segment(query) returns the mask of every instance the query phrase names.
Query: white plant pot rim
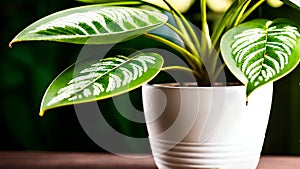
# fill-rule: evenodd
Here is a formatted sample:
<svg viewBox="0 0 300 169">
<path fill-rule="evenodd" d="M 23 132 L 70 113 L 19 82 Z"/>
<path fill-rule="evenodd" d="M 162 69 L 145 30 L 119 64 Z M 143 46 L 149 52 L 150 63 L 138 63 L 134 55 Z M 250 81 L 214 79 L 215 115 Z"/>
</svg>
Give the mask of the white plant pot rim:
<svg viewBox="0 0 300 169">
<path fill-rule="evenodd" d="M 204 88 L 202 89 L 213 88 L 230 87 L 245 87 L 245 85 L 237 82 L 222 83 L 216 82 L 214 85 L 210 86 L 198 86 L 197 83 L 193 82 L 185 82 L 183 83 L 164 83 L 148 84 L 148 83 L 143 85 L 146 86 L 150 86 L 164 88 L 176 88 L 174 89 L 181 88 L 186 88 L 195 89 Z"/>
</svg>

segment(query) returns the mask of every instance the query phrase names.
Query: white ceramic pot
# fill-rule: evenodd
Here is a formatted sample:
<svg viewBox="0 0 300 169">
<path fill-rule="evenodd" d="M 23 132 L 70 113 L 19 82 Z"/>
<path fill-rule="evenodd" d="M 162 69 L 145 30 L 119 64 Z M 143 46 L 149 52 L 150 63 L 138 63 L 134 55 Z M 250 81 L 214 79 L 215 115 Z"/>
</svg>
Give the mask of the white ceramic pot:
<svg viewBox="0 0 300 169">
<path fill-rule="evenodd" d="M 247 106 L 246 103 L 245 86 L 205 87 L 177 87 L 170 84 L 168 85 L 144 85 L 142 90 L 143 94 L 143 102 L 150 143 L 155 162 L 159 169 L 189 168 L 212 169 L 255 169 L 258 164 L 268 122 L 272 99 L 273 84 L 266 85 L 256 90 L 249 96 Z"/>
</svg>

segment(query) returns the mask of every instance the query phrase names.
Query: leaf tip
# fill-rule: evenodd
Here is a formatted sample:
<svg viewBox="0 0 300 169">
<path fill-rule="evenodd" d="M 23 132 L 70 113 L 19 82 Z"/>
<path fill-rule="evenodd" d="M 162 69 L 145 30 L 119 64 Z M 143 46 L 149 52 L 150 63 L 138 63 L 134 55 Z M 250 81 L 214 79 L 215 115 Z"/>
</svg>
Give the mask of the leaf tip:
<svg viewBox="0 0 300 169">
<path fill-rule="evenodd" d="M 10 47 L 8 48 L 12 48 L 12 44 L 15 42 L 11 41 L 8 46 Z"/>
<path fill-rule="evenodd" d="M 10 42 L 9 41 L 9 45 L 7 45 L 11 48 L 12 48 L 12 44 L 14 44 L 14 43 L 19 41 L 15 39 L 14 39 Z"/>
<path fill-rule="evenodd" d="M 43 110 L 42 109 L 39 113 L 39 116 L 42 116 L 40 117 L 44 116 L 45 111 Z"/>
</svg>

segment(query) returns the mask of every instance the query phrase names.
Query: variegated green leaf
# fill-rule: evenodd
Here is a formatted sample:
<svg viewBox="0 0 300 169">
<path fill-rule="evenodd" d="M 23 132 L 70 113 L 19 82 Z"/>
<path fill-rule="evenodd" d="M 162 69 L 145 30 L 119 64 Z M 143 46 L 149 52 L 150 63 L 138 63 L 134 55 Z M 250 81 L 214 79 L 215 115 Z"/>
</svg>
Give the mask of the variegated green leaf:
<svg viewBox="0 0 300 169">
<path fill-rule="evenodd" d="M 44 96 L 41 107 L 40 115 L 43 115 L 45 110 L 66 105 L 76 104 L 81 103 L 104 99 L 124 93 L 137 88 L 138 87 L 154 78 L 161 69 L 164 61 L 160 55 L 153 53 L 146 53 L 144 54 L 140 54 L 131 58 L 120 56 L 103 59 L 99 61 L 84 61 L 74 64 L 63 72 L 51 83 Z"/>
<path fill-rule="evenodd" d="M 138 5 L 142 5 L 146 4 L 142 1 L 138 0 L 127 0 L 129 1 L 125 0 L 77 0 L 77 1 L 85 3 L 94 4 L 92 3 L 100 5 L 101 4 L 103 6 L 128 6 L 132 5 L 134 6 Z"/>
<path fill-rule="evenodd" d="M 264 19 L 257 19 L 243 24 L 237 27 L 232 29 L 223 36 L 221 43 L 221 47 L 222 55 L 226 64 L 232 73 L 242 82 L 247 85 L 247 96 L 258 87 L 267 83 L 275 81 L 284 76 L 294 69 L 298 64 L 300 60 L 300 36 L 299 29 L 296 25 L 289 21 L 281 19 L 273 21 L 269 21 Z"/>
<path fill-rule="evenodd" d="M 75 43 L 80 44 L 104 44 L 115 43 L 127 40 L 133 37 L 140 35 L 158 27 L 167 21 L 167 16 L 161 13 L 135 8 L 110 6 L 92 5 L 82 7 L 74 8 L 59 12 L 46 17 L 34 23 L 25 29 L 14 38 L 10 44 L 10 45 L 15 42 L 24 41 L 42 40 Z"/>
<path fill-rule="evenodd" d="M 162 0 L 131 0 L 127 1 L 121 0 L 77 0 L 77 1 L 85 3 L 101 3 L 99 4 L 114 3 L 116 4 L 121 3 L 119 4 L 126 2 L 144 2 L 146 4 L 150 4 L 161 8 L 167 10 L 169 10 L 169 8 L 166 3 Z"/>
</svg>

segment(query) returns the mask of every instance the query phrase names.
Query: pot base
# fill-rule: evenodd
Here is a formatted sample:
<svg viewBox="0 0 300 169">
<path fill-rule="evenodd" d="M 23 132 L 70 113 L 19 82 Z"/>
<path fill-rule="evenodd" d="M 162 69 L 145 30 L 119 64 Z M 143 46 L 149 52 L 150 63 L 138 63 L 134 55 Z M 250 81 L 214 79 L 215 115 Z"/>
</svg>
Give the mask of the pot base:
<svg viewBox="0 0 300 169">
<path fill-rule="evenodd" d="M 150 138 L 152 147 L 155 147 L 153 152 L 154 158 L 158 168 L 163 169 L 185 168 L 212 169 L 218 168 L 219 169 L 255 169 L 258 164 L 260 156 L 260 149 L 256 149 L 262 145 L 260 143 L 246 144 L 237 145 L 237 144 L 230 145 L 222 144 L 219 145 L 215 144 L 197 144 L 185 143 L 181 142 L 177 144 L 172 148 L 168 151 L 164 152 L 172 143 L 167 142 Z"/>
</svg>

